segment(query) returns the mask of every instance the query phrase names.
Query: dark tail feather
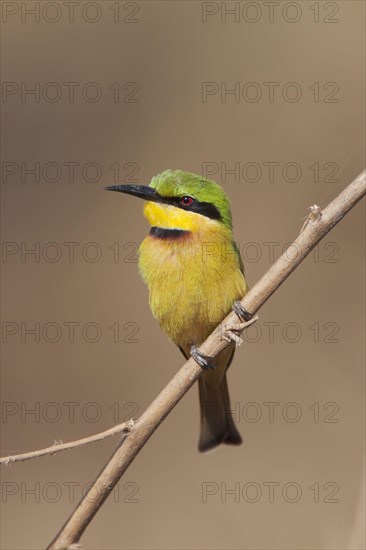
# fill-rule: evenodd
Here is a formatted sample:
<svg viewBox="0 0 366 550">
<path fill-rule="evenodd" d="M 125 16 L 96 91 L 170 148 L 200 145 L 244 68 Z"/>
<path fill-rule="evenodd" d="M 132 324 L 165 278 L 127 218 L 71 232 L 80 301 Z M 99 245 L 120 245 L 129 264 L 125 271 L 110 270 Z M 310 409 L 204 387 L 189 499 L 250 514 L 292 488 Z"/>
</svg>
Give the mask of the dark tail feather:
<svg viewBox="0 0 366 550">
<path fill-rule="evenodd" d="M 226 376 L 224 373 L 219 383 L 214 378 L 216 371 L 206 372 L 199 378 L 199 394 L 201 413 L 201 430 L 198 448 L 202 452 L 210 450 L 223 443 L 227 444 L 238 445 L 242 443 L 242 439 L 235 425 L 230 409 L 230 401 Z"/>
</svg>

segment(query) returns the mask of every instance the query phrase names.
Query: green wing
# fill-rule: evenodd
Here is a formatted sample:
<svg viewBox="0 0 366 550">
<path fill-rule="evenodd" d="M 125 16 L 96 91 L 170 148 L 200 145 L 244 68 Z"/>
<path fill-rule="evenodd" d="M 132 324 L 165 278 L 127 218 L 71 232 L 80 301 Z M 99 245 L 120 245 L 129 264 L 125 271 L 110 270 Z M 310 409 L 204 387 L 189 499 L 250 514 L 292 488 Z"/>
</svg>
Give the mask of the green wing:
<svg viewBox="0 0 366 550">
<path fill-rule="evenodd" d="M 238 259 L 240 269 L 244 276 L 244 266 L 242 258 L 240 254 L 239 248 L 238 247 L 235 241 L 233 241 L 233 246 Z"/>
</svg>

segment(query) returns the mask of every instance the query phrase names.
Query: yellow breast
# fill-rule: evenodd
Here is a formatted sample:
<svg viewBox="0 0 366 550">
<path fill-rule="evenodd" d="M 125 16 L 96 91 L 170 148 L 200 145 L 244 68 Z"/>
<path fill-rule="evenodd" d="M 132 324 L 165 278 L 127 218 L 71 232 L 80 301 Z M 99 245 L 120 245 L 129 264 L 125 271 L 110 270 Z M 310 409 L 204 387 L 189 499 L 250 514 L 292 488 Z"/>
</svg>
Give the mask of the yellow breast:
<svg viewBox="0 0 366 550">
<path fill-rule="evenodd" d="M 150 306 L 154 315 L 170 339 L 179 346 L 184 346 L 201 343 L 230 310 L 234 301 L 240 298 L 248 291 L 244 276 L 240 269 L 239 260 L 233 245 L 231 231 L 215 221 L 171 207 L 179 211 L 175 214 L 182 217 L 177 225 L 177 220 L 171 222 L 171 211 L 163 222 L 160 217 L 153 220 L 150 212 L 149 219 L 152 224 L 161 227 L 178 227 L 187 231 L 183 236 L 172 238 L 157 238 L 149 234 L 142 243 L 139 250 L 139 269 L 150 291 Z"/>
</svg>

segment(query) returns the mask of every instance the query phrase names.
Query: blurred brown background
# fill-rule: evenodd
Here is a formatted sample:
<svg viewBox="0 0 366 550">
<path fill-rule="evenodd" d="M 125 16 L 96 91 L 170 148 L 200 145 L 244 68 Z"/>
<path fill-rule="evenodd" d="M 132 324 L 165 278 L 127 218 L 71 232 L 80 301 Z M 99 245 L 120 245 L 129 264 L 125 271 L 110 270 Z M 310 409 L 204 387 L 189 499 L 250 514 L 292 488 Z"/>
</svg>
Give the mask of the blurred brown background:
<svg viewBox="0 0 366 550">
<path fill-rule="evenodd" d="M 105 185 L 133 181 L 144 183 L 168 167 L 199 173 L 208 166 L 231 198 L 236 237 L 245 262 L 247 279 L 252 286 L 300 229 L 310 204 L 325 206 L 364 168 L 364 2 L 355 1 L 319 2 L 111 2 L 2 2 L 2 200 L 3 278 L 2 313 L 2 454 L 18 453 L 91 435 L 131 416 L 138 417 L 182 364 L 182 356 L 160 331 L 149 310 L 147 291 L 137 273 L 136 250 L 148 229 L 139 200 L 100 191 Z M 330 234 L 261 310 L 258 327 L 250 329 L 229 373 L 232 403 L 244 443 L 240 448 L 224 447 L 204 456 L 197 451 L 199 417 L 197 391 L 194 387 L 156 432 L 89 527 L 81 540 L 85 548 L 124 549 L 363 549 L 364 347 L 364 206 L 360 203 Z M 4 549 L 36 549 L 46 547 L 118 444 L 116 438 L 59 455 L 2 468 L 2 544 Z M 224 173 L 236 166 L 237 174 Z"/>
</svg>

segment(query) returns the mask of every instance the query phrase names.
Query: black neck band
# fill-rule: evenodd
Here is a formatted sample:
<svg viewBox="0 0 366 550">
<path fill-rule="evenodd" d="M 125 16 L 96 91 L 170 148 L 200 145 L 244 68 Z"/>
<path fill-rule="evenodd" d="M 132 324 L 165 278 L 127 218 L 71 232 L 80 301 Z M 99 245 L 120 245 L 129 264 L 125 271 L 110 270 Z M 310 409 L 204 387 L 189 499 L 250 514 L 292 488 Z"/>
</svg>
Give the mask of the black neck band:
<svg viewBox="0 0 366 550">
<path fill-rule="evenodd" d="M 170 238 L 178 238 L 188 234 L 190 232 L 185 230 L 179 229 L 169 228 L 155 227 L 155 226 L 150 228 L 150 235 L 157 238 L 167 239 Z"/>
</svg>

